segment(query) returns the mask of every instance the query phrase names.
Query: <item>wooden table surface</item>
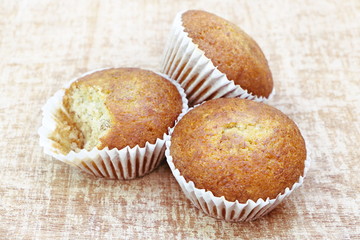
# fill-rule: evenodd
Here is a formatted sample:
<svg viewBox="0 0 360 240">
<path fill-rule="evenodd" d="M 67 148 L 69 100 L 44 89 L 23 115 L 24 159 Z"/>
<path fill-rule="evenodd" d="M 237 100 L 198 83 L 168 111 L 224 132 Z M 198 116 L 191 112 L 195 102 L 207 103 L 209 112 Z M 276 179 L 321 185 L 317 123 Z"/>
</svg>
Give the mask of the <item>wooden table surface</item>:
<svg viewBox="0 0 360 240">
<path fill-rule="evenodd" d="M 231 239 L 236 238 L 255 239 L 360 239 L 360 12 L 360 0 L 344 1 L 287 1 L 283 0 L 263 1 L 197 1 L 193 0 L 177 1 L 164 0 L 134 1 L 89 1 L 1 0 L 0 5 L 0 194 L 0 239 Z M 204 9 L 229 19 L 241 27 L 259 43 L 268 59 L 273 74 L 277 95 L 268 103 L 286 113 L 298 123 L 311 146 L 313 162 L 304 184 L 270 214 L 256 221 L 243 223 L 229 223 L 208 217 L 194 207 L 184 196 L 165 163 L 152 173 L 140 179 L 125 181 L 97 179 L 44 154 L 39 142 L 37 131 L 41 123 L 41 107 L 63 84 L 87 71 L 99 68 L 127 66 L 159 70 L 162 51 L 173 18 L 177 12 L 186 9 Z"/>
</svg>

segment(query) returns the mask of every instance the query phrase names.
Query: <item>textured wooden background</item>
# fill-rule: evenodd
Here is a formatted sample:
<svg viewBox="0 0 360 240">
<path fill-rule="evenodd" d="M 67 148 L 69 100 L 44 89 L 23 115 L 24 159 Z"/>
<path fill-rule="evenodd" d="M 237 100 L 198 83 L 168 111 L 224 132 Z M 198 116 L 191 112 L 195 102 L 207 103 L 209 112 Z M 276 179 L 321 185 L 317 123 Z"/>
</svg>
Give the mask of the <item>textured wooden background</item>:
<svg viewBox="0 0 360 240">
<path fill-rule="evenodd" d="M 194 0 L 176 1 L 165 0 L 133 1 L 89 1 L 1 0 L 0 5 L 0 233 L 0 239 L 207 239 L 257 238 L 268 239 L 360 239 L 360 67 L 360 0 L 344 1 L 287 1 L 283 0 L 263 1 L 198 1 Z M 41 122 L 41 107 L 50 96 L 69 80 L 87 71 L 104 67 L 132 66 L 158 70 L 163 47 L 173 18 L 178 11 L 191 8 L 208 10 L 235 22 L 256 39 L 267 57 L 273 73 L 277 94 L 269 104 L 277 107 L 297 121 L 311 145 L 313 163 L 303 186 L 269 215 L 256 221 L 247 223 L 228 223 L 208 217 L 194 207 L 185 198 L 164 162 L 155 172 L 140 179 L 129 181 L 117 181 L 97 179 L 44 155 L 38 143 L 37 130 Z"/>
</svg>

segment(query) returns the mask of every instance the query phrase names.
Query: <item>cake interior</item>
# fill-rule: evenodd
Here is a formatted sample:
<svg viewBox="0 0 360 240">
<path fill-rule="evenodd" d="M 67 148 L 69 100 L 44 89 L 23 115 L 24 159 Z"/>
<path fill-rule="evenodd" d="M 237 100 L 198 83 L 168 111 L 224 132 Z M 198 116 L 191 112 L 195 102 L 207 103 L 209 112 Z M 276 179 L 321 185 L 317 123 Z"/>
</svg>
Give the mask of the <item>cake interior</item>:
<svg viewBox="0 0 360 240">
<path fill-rule="evenodd" d="M 80 130 L 84 137 L 84 146 L 83 146 L 86 150 L 90 150 L 100 144 L 100 138 L 104 136 L 108 131 L 110 127 L 110 123 L 111 117 L 110 113 L 105 104 L 106 96 L 107 98 L 108 93 L 104 93 L 101 89 L 91 86 L 79 86 L 74 88 L 69 99 L 69 108 L 68 110 L 78 129 Z"/>
<path fill-rule="evenodd" d="M 99 147 L 101 144 L 100 138 L 106 135 L 111 126 L 111 115 L 105 103 L 107 97 L 109 93 L 104 91 L 98 87 L 94 86 L 80 85 L 73 85 L 66 93 L 64 99 L 64 113 L 60 114 L 59 123 L 54 133 L 56 141 L 60 146 L 56 146 L 63 152 L 69 152 L 71 149 L 77 152 L 82 149 L 91 150 L 95 147 Z"/>
</svg>

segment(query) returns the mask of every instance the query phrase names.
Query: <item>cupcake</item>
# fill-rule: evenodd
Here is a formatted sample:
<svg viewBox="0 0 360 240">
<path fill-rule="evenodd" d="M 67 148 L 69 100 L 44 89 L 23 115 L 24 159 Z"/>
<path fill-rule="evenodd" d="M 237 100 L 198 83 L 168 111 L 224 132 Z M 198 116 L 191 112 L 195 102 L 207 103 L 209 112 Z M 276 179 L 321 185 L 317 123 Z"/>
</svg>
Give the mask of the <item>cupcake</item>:
<svg viewBox="0 0 360 240">
<path fill-rule="evenodd" d="M 197 10 L 190 10 L 179 14 L 175 18 L 168 42 L 165 49 L 162 64 L 162 72 L 179 82 L 184 89 L 191 105 L 194 105 L 210 99 L 225 97 L 236 97 L 249 99 L 261 102 L 270 97 L 273 92 L 273 84 L 272 75 L 265 56 L 256 42 L 236 25 L 220 17 L 208 12 Z"/>
<path fill-rule="evenodd" d="M 246 221 L 255 219 L 262 216 L 270 211 L 295 189 L 301 185 L 306 172 L 309 166 L 306 144 L 296 124 L 284 114 L 278 110 L 265 104 L 238 98 L 223 98 L 208 101 L 185 114 L 175 127 L 171 135 L 171 142 L 168 138 L 166 154 L 169 165 L 174 175 L 187 197 L 192 201 L 194 205 L 213 217 L 230 221 Z"/>
<path fill-rule="evenodd" d="M 56 93 L 43 108 L 43 125 L 39 131 L 41 144 L 47 153 L 60 160 L 80 168 L 96 176 L 121 179 L 129 179 L 142 176 L 156 168 L 164 157 L 165 143 L 164 139 L 169 128 L 173 126 L 180 113 L 188 108 L 184 92 L 178 84 L 165 76 L 146 70 L 131 68 L 112 68 L 89 73 L 70 83 L 68 87 Z"/>
</svg>

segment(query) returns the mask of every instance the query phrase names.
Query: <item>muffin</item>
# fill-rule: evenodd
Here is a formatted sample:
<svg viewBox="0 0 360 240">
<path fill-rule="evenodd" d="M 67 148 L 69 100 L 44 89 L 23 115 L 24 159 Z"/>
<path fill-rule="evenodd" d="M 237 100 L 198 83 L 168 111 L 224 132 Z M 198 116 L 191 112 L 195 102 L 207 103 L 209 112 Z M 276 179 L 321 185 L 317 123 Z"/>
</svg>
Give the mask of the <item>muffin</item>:
<svg viewBox="0 0 360 240">
<path fill-rule="evenodd" d="M 67 87 L 56 94 L 43 109 L 44 120 L 41 135 L 49 143 L 43 144 L 50 154 L 60 160 L 75 165 L 92 174 L 101 177 L 128 179 L 141 176 L 153 170 L 160 162 L 163 157 L 165 147 L 164 137 L 175 122 L 181 112 L 187 110 L 187 101 L 181 87 L 175 82 L 162 75 L 146 70 L 134 68 L 113 68 L 93 72 L 85 75 L 74 81 Z"/>
<path fill-rule="evenodd" d="M 195 205 L 204 210 L 207 214 L 230 221 L 240 221 L 254 219 L 263 215 L 272 209 L 286 196 L 301 184 L 307 168 L 307 152 L 305 142 L 296 124 L 284 114 L 278 110 L 265 104 L 238 98 L 223 98 L 208 101 L 185 114 L 175 127 L 171 135 L 171 140 L 167 144 L 167 154 L 168 162 L 175 176 L 186 194 Z"/>
<path fill-rule="evenodd" d="M 272 75 L 265 57 L 257 43 L 247 34 L 234 24 L 220 17 L 208 12 L 197 10 L 189 10 L 176 16 L 170 35 L 171 35 L 164 53 L 162 68 L 163 72 L 179 82 L 184 89 L 189 100 L 190 104 L 194 105 L 206 100 L 223 97 L 237 97 L 251 99 L 257 101 L 263 101 L 271 96 L 273 89 L 273 84 Z"/>
<path fill-rule="evenodd" d="M 104 147 L 121 149 L 127 146 L 132 147 L 138 145 L 143 148 L 146 142 L 155 143 L 157 138 L 161 138 L 163 134 L 167 132 L 168 127 L 172 127 L 182 110 L 182 100 L 179 92 L 173 84 L 161 76 L 150 71 L 133 68 L 115 68 L 96 72 L 79 79 L 71 84 L 70 88 L 66 89 L 63 100 L 63 104 L 70 117 L 83 135 L 84 141 L 80 148 L 84 148 L 89 151 L 93 148 L 103 149 Z"/>
</svg>

